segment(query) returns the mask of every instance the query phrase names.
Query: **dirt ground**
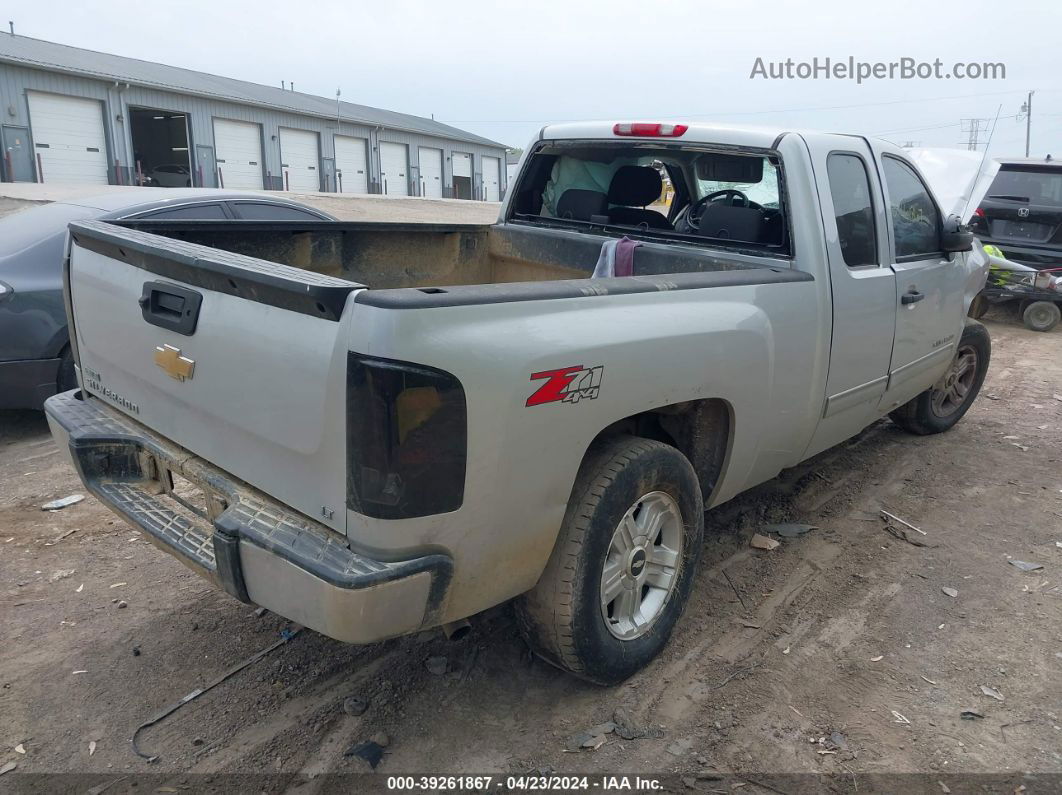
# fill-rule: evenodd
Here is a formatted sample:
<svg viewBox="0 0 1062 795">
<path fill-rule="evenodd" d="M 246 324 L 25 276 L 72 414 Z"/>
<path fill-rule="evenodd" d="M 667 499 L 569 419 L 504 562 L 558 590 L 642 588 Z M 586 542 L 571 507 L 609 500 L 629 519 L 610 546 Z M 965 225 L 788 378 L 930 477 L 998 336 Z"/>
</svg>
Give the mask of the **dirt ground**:
<svg viewBox="0 0 1062 795">
<path fill-rule="evenodd" d="M 18 772 L 110 773 L 103 783 L 139 773 L 156 773 L 177 792 L 196 773 L 302 773 L 301 792 L 314 791 L 333 773 L 363 770 L 363 762 L 342 754 L 350 745 L 383 732 L 390 739 L 374 780 L 396 773 L 676 773 L 680 790 L 757 792 L 794 790 L 762 783 L 765 773 L 831 773 L 927 773 L 931 792 L 952 773 L 1012 773 L 1006 792 L 1017 791 L 1022 772 L 1062 774 L 1062 328 L 1046 335 L 1026 331 L 1010 313 L 986 317 L 994 342 L 993 363 L 981 397 L 965 419 L 948 434 L 922 438 L 906 435 L 888 422 L 707 514 L 708 535 L 692 599 L 668 649 L 649 668 L 621 686 L 605 689 L 584 684 L 530 657 L 506 606 L 476 618 L 471 635 L 450 643 L 434 632 L 367 647 L 345 646 L 307 630 L 141 735 L 141 746 L 160 758 L 151 765 L 132 754 L 129 739 L 138 724 L 276 640 L 287 623 L 219 593 L 138 536 L 92 498 L 56 513 L 40 511 L 46 501 L 84 491 L 72 470 L 62 462 L 38 412 L 0 414 L 0 764 L 16 762 Z M 570 752 L 571 736 L 611 719 L 620 708 L 652 736 L 629 741 L 609 733 L 599 750 Z M 750 549 L 749 538 L 765 522 L 804 521 L 820 528 L 768 552 Z M 927 531 L 916 546 L 888 534 L 875 516 L 882 507 Z M 349 715 L 343 704 L 351 696 L 369 704 L 363 715 Z M 1044 568 L 1025 574 L 1011 559 L 1040 563 Z M 428 671 L 431 657 L 445 657 L 446 672 Z M 716 773 L 734 775 L 722 789 Z M 964 709 L 984 716 L 962 720 Z"/>
</svg>

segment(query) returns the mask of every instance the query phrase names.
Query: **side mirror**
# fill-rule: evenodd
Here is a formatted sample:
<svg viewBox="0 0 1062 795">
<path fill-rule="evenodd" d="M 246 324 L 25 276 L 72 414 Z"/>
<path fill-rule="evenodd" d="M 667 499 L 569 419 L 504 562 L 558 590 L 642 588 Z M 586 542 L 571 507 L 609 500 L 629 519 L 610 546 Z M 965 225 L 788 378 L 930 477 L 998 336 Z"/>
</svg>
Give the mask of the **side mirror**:
<svg viewBox="0 0 1062 795">
<path fill-rule="evenodd" d="M 941 239 L 941 246 L 943 251 L 949 253 L 965 252 L 972 250 L 974 236 L 969 227 L 963 224 L 958 216 L 953 215 L 944 220 Z"/>
</svg>

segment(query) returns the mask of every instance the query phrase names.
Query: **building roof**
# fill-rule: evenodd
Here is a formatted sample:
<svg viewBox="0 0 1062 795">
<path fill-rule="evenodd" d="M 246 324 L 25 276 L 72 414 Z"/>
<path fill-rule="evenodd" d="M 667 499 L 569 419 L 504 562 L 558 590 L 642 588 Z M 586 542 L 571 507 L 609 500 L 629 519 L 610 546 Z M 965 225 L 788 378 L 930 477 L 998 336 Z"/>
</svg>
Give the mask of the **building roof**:
<svg viewBox="0 0 1062 795">
<path fill-rule="evenodd" d="M 84 49 L 9 33 L 0 33 L 0 61 L 24 66 L 180 93 L 189 94 L 324 118 L 336 118 L 337 102 L 332 99 L 147 61 Z M 340 101 L 339 114 L 343 121 L 400 130 L 495 147 L 505 147 L 499 143 L 431 119 Z"/>
</svg>

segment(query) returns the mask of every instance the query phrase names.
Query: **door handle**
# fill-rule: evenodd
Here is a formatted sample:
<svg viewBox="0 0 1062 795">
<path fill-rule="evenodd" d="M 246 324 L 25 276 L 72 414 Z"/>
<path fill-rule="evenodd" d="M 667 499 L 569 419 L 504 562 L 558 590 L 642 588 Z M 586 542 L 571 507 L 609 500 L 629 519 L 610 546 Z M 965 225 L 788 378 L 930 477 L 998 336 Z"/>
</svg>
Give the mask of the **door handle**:
<svg viewBox="0 0 1062 795">
<path fill-rule="evenodd" d="M 903 305 L 908 305 L 916 303 L 924 299 L 926 295 L 912 288 L 900 298 Z"/>
</svg>

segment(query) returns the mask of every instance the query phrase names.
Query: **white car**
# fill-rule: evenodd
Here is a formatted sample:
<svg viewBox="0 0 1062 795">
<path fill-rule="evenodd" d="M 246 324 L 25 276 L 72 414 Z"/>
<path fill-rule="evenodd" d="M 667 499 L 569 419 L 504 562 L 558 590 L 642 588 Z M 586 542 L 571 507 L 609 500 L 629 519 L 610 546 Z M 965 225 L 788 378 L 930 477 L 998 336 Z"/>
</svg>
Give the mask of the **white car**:
<svg viewBox="0 0 1062 795">
<path fill-rule="evenodd" d="M 187 165 L 177 164 L 165 164 L 154 167 L 148 174 L 154 185 L 162 187 L 191 187 L 191 174 Z"/>
</svg>

